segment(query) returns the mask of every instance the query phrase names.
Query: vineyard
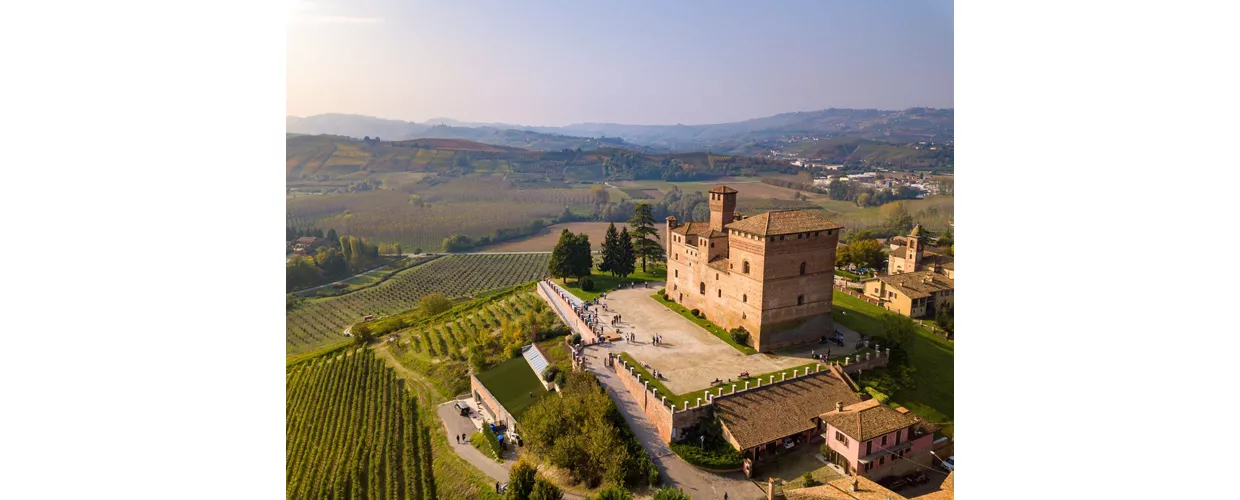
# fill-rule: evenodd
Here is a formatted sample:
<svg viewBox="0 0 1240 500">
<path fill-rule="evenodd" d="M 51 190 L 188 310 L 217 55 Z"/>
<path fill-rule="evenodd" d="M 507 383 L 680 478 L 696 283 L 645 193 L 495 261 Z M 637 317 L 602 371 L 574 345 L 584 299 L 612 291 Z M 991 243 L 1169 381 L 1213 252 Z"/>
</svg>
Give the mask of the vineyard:
<svg viewBox="0 0 1240 500">
<path fill-rule="evenodd" d="M 291 366 L 286 375 L 286 498 L 434 499 L 436 495 L 432 456 L 431 425 L 424 417 L 420 418 L 416 400 L 401 380 L 368 349 L 361 349 L 340 355 L 331 355 Z"/>
<path fill-rule="evenodd" d="M 400 332 L 401 342 L 399 346 L 402 352 L 416 353 L 428 359 L 447 358 L 464 359 L 465 350 L 469 345 L 481 341 L 485 335 L 489 335 L 506 320 L 511 320 L 524 314 L 530 310 L 541 312 L 546 310 L 545 303 L 537 294 L 531 291 L 524 291 L 492 302 L 456 317 L 448 317 L 436 322 L 407 329 Z"/>
<path fill-rule="evenodd" d="M 348 326 L 361 320 L 366 315 L 380 316 L 393 314 L 413 308 L 424 295 L 437 292 L 452 298 L 468 297 L 486 291 L 531 281 L 546 274 L 550 254 L 514 254 L 510 255 L 453 255 L 440 258 L 397 274 L 382 284 L 346 295 L 314 301 L 286 314 L 286 350 L 288 354 L 296 354 L 346 340 L 342 333 Z"/>
</svg>

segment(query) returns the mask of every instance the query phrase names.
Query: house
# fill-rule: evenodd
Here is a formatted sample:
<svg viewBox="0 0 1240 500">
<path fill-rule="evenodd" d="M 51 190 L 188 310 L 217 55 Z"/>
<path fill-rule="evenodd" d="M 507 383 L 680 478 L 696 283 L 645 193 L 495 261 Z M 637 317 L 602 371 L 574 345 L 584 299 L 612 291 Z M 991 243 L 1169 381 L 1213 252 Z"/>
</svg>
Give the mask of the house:
<svg viewBox="0 0 1240 500">
<path fill-rule="evenodd" d="M 953 258 L 933 252 L 926 251 L 927 241 L 926 231 L 919 224 L 914 226 L 909 235 L 901 240 L 900 236 L 893 238 L 893 244 L 888 261 L 888 274 L 909 273 L 926 270 L 950 269 L 945 273 L 949 279 L 954 279 L 954 266 L 949 266 L 954 262 Z"/>
<path fill-rule="evenodd" d="M 932 269 L 910 273 L 882 275 L 863 281 L 864 295 L 879 300 L 879 305 L 889 310 L 914 318 L 932 315 L 936 307 L 954 302 L 954 279 Z"/>
<path fill-rule="evenodd" d="M 803 210 L 778 210 L 747 217 L 735 212 L 737 190 L 719 185 L 709 192 L 710 221 L 679 222 L 674 215 L 666 219 L 667 297 L 686 307 L 702 311 L 708 319 L 726 330 L 742 327 L 749 332 L 755 349 L 766 352 L 777 348 L 816 341 L 823 333 L 832 331 L 834 323 L 831 316 L 835 255 L 842 225 Z"/>
<path fill-rule="evenodd" d="M 825 431 L 822 435 L 827 443 L 827 460 L 844 468 L 852 474 L 874 478 L 910 472 L 914 469 L 931 466 L 930 450 L 934 439 L 934 427 L 903 409 L 894 409 L 874 399 L 850 404 L 839 402 L 835 410 L 821 414 L 820 419 L 825 425 Z"/>
<path fill-rule="evenodd" d="M 320 244 L 320 239 L 312 236 L 303 236 L 294 240 L 292 248 L 296 252 L 307 252 Z"/>
</svg>

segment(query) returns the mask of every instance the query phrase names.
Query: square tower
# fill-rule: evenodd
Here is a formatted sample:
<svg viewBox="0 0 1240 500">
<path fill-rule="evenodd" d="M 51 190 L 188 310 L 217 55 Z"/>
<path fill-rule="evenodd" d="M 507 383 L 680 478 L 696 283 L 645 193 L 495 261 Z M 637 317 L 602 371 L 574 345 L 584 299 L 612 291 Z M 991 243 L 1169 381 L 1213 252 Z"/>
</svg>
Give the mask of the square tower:
<svg viewBox="0 0 1240 500">
<path fill-rule="evenodd" d="M 736 202 L 737 190 L 721 185 L 709 191 L 710 225 L 711 230 L 718 231 L 723 231 L 725 226 L 733 221 L 736 210 Z"/>
</svg>

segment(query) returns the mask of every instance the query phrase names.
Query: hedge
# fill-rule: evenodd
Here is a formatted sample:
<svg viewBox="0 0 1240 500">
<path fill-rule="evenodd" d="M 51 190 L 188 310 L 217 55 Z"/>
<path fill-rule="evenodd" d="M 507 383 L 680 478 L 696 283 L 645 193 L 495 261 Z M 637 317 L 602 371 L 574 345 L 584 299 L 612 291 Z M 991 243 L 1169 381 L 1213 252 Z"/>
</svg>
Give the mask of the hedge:
<svg viewBox="0 0 1240 500">
<path fill-rule="evenodd" d="M 741 467 L 743 459 L 740 453 L 730 447 L 719 447 L 707 450 L 695 445 L 687 443 L 671 443 L 670 447 L 674 452 L 690 464 L 708 469 L 727 470 Z"/>
</svg>

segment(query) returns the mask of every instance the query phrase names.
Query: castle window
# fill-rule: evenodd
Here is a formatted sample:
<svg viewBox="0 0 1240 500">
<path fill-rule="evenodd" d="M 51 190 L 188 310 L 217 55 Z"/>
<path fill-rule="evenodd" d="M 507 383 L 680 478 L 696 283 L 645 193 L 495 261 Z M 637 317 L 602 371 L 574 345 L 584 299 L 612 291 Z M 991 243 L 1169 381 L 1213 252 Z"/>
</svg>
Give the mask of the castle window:
<svg viewBox="0 0 1240 500">
<path fill-rule="evenodd" d="M 722 297 L 721 290 L 722 289 L 718 289 L 717 292 L 717 297 Z"/>
<path fill-rule="evenodd" d="M 797 235 L 797 239 L 802 239 L 803 235 L 803 233 L 798 233 Z"/>
<path fill-rule="evenodd" d="M 706 294 L 705 293 L 706 288 L 704 282 L 701 282 L 700 285 L 700 289 L 699 293 L 702 295 Z"/>
<path fill-rule="evenodd" d="M 745 303 L 747 303 L 747 294 L 743 294 L 742 298 L 742 302 Z"/>
<path fill-rule="evenodd" d="M 799 295 L 797 299 L 797 304 L 799 305 L 803 305 L 804 303 L 804 295 Z"/>
<path fill-rule="evenodd" d="M 806 273 L 806 264 L 807 263 L 803 262 L 800 265 L 800 275 L 805 275 Z"/>
<path fill-rule="evenodd" d="M 780 235 L 779 238 L 780 241 L 783 241 L 785 239 L 784 236 L 785 235 Z"/>
<path fill-rule="evenodd" d="M 674 277 L 678 277 L 678 270 L 674 270 Z"/>
<path fill-rule="evenodd" d="M 711 248 L 715 247 L 715 246 L 714 242 L 711 242 L 710 245 Z"/>
<path fill-rule="evenodd" d="M 819 235 L 819 233 L 817 232 L 813 232 L 813 237 L 818 237 Z"/>
<path fill-rule="evenodd" d="M 747 261 L 743 261 L 743 273 L 747 274 L 750 273 L 750 265 Z"/>
<path fill-rule="evenodd" d="M 716 280 L 720 279 L 719 278 L 719 274 L 717 272 L 716 274 Z"/>
</svg>

